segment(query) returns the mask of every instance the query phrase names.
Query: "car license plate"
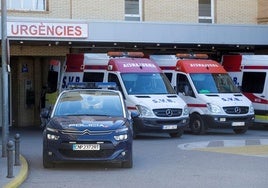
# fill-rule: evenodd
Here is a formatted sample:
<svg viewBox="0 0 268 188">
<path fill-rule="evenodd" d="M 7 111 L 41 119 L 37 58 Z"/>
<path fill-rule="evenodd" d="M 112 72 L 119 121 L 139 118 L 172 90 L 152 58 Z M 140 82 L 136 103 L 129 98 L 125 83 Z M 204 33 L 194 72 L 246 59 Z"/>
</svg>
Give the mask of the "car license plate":
<svg viewBox="0 0 268 188">
<path fill-rule="evenodd" d="M 177 129 L 177 125 L 164 125 L 163 128 L 163 130 L 166 130 Z"/>
<path fill-rule="evenodd" d="M 98 144 L 73 144 L 73 150 L 100 150 L 100 145 Z"/>
<path fill-rule="evenodd" d="M 244 126 L 245 124 L 245 122 L 234 122 L 233 121 L 232 126 Z"/>
</svg>

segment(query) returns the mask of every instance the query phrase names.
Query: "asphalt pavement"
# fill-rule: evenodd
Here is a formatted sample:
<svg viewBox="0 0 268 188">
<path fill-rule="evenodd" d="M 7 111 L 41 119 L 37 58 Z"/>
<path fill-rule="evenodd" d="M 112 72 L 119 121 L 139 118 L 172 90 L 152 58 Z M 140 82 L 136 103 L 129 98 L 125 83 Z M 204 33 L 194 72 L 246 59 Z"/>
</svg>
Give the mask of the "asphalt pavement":
<svg viewBox="0 0 268 188">
<path fill-rule="evenodd" d="M 216 152 L 229 153 L 247 155 L 251 155 L 261 157 L 268 157 L 268 139 L 244 139 L 240 140 L 218 140 L 204 141 L 185 143 L 178 145 L 178 148 L 185 150 L 196 150 L 211 151 Z M 1 142 L 0 147 L 0 155 L 1 153 L 0 160 L 0 188 L 8 188 L 19 187 L 26 179 L 28 175 L 28 163 L 26 158 L 22 155 L 20 155 L 20 165 L 16 166 L 14 165 L 12 170 L 13 177 L 8 177 L 8 170 L 7 157 L 2 157 L 2 131 L 0 128 L 0 138 Z M 9 134 L 9 138 L 14 138 L 14 135 L 17 131 L 11 130 Z M 15 159 L 15 156 L 12 157 Z"/>
</svg>

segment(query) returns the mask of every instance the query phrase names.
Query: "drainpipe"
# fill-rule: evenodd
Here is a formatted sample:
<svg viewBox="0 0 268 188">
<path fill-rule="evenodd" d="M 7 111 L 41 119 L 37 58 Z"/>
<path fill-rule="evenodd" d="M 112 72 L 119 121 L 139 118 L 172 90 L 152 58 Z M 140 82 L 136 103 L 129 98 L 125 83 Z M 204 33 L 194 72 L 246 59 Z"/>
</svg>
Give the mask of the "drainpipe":
<svg viewBox="0 0 268 188">
<path fill-rule="evenodd" d="M 1 37 L 2 57 L 2 88 L 1 86 L 2 92 L 2 97 L 1 101 L 2 105 L 1 104 L 2 110 L 2 157 L 7 157 L 7 145 L 9 134 L 8 120 L 9 118 L 9 95 L 8 97 L 9 92 L 8 77 L 8 73 L 10 70 L 9 66 L 7 63 L 8 58 L 7 57 L 7 42 L 8 44 L 7 35 L 7 13 L 6 0 L 2 0 L 1 3 L 1 31 L 2 35 Z"/>
</svg>

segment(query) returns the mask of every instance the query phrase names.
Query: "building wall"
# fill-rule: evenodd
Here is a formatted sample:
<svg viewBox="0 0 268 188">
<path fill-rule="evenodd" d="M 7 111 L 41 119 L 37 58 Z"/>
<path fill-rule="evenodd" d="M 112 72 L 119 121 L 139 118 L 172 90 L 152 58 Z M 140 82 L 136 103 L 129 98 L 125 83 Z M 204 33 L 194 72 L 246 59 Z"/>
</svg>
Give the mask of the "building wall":
<svg viewBox="0 0 268 188">
<path fill-rule="evenodd" d="M 215 13 L 216 19 L 216 23 L 221 24 L 257 24 L 258 5 L 258 1 L 254 0 L 216 0 L 215 7 L 216 15 Z"/>
<path fill-rule="evenodd" d="M 71 8 L 70 10 L 71 3 L 69 3 L 73 0 L 47 0 L 48 11 L 16 11 L 8 10 L 8 16 L 30 17 L 37 18 L 52 18 L 67 19 L 71 18 L 70 16 Z M 82 0 L 78 0 L 76 1 L 80 1 Z"/>
<path fill-rule="evenodd" d="M 69 54 L 69 47 L 67 46 L 50 46 L 52 47 L 46 46 L 33 46 L 15 45 L 11 45 L 10 50 L 10 55 L 13 56 L 33 56 L 31 55 L 38 56 L 65 56 L 68 52 Z"/>
<path fill-rule="evenodd" d="M 108 0 L 110 1 L 104 0 L 73 0 L 72 3 L 72 13 L 71 17 L 74 19 L 84 19 L 105 20 L 124 20 L 124 10 L 125 12 L 124 0 Z"/>
<path fill-rule="evenodd" d="M 266 0 L 259 0 L 258 3 L 258 19 L 257 17 L 258 24 L 268 24 L 268 1 Z"/>
<path fill-rule="evenodd" d="M 190 23 L 198 23 L 198 0 L 184 1 L 186 0 L 164 0 L 166 1 L 160 0 L 145 0 L 143 4 L 144 9 L 143 12 L 143 19 L 144 21 L 165 22 L 171 22 Z"/>
<path fill-rule="evenodd" d="M 8 11 L 9 16 L 44 18 L 74 19 L 101 20 L 113 20 L 123 21 L 125 8 L 124 4 L 124 0 L 52 0 L 48 0 L 48 11 L 42 12 L 12 11 Z M 143 0 L 143 21 L 164 22 L 194 23 L 198 23 L 198 0 L 184 1 L 186 0 Z M 260 19 L 268 17 L 268 4 L 267 0 L 215 0 L 215 23 L 222 24 L 257 24 Z"/>
<path fill-rule="evenodd" d="M 38 18 L 36 17 L 42 18 L 75 19 L 79 19 L 110 20 L 124 20 L 124 0 L 108 0 L 110 1 L 104 0 L 47 0 L 48 10 L 46 11 L 29 11 L 31 12 L 25 11 L 14 11 L 8 10 L 8 16 L 14 16 L 33 17 Z"/>
</svg>

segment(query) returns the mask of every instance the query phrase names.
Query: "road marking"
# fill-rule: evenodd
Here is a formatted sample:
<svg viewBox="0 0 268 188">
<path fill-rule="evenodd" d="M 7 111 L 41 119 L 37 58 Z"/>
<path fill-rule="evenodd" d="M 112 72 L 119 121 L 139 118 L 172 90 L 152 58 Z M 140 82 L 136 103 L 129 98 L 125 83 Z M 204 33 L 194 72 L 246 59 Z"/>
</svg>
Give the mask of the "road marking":
<svg viewBox="0 0 268 188">
<path fill-rule="evenodd" d="M 218 152 L 222 153 L 235 154 L 251 156 L 264 157 L 268 157 L 268 139 L 247 139 L 245 140 L 222 140 L 206 141 L 187 143 L 178 145 L 178 149 L 179 148 L 183 150 L 194 150 L 212 152 Z"/>
<path fill-rule="evenodd" d="M 234 154 L 250 156 L 263 157 L 268 157 L 268 145 L 254 145 L 256 146 L 251 145 L 251 146 L 233 147 L 225 147 L 221 148 L 219 147 L 209 148 L 205 148 L 193 149 L 196 150 L 202 151 L 215 152 L 231 154 Z"/>
</svg>

